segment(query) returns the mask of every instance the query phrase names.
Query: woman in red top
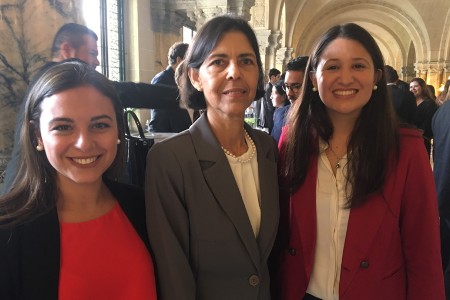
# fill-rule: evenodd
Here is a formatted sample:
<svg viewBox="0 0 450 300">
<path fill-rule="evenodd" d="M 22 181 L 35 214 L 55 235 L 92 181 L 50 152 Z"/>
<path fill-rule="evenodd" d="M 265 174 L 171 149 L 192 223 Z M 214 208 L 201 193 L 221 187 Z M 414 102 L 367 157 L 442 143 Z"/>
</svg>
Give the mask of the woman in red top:
<svg viewBox="0 0 450 300">
<path fill-rule="evenodd" d="M 284 194 L 281 198 L 280 233 L 274 254 L 278 253 L 279 272 L 277 296 L 282 299 L 363 299 L 367 300 L 384 299 L 444 299 L 443 276 L 440 259 L 439 226 L 435 189 L 431 170 L 419 130 L 398 127 L 387 91 L 383 70 L 384 61 L 377 44 L 367 31 L 355 24 L 346 24 L 333 27 L 322 36 L 311 55 L 307 67 L 301 99 L 295 104 L 280 141 L 281 174 Z"/>
<path fill-rule="evenodd" d="M 52 67 L 43 74 L 31 88 L 26 98 L 25 109 L 26 116 L 21 128 L 21 164 L 10 191 L 0 198 L 0 299 L 156 299 L 156 293 L 153 266 L 146 238 L 144 204 L 144 196 L 142 190 L 105 179 L 116 178 L 123 159 L 124 129 L 121 106 L 114 89 L 108 79 L 82 62 L 63 62 Z"/>
</svg>

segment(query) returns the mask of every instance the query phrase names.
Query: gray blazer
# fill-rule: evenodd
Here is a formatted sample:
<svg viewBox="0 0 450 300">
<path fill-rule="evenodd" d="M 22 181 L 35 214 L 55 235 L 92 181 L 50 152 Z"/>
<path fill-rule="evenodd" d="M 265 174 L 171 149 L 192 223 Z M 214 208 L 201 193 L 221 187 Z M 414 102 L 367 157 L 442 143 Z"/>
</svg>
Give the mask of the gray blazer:
<svg viewBox="0 0 450 300">
<path fill-rule="evenodd" d="M 202 299 L 215 300 L 226 299 L 243 300 L 270 299 L 270 284 L 267 261 L 276 235 L 279 215 L 277 169 L 277 148 L 272 138 L 265 133 L 246 127 L 257 148 L 261 201 L 261 225 L 258 238 L 255 237 L 237 185 L 227 159 L 211 130 L 205 112 L 189 129 L 152 147 L 147 158 L 146 185 L 146 196 L 147 226 L 155 260 L 159 299 L 165 300 Z"/>
</svg>

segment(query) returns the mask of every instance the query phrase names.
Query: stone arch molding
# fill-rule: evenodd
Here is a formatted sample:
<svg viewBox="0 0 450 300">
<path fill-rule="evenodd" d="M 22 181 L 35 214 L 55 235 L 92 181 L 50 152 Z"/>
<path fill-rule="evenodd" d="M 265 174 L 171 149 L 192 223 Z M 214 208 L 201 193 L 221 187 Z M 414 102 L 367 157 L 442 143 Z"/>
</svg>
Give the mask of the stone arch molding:
<svg viewBox="0 0 450 300">
<path fill-rule="evenodd" d="M 333 25 L 345 22 L 355 22 L 355 20 L 371 24 L 375 27 L 383 28 L 383 31 L 391 33 L 392 39 L 399 43 L 397 47 L 402 50 L 403 62 L 406 65 L 409 42 L 401 42 L 400 34 L 395 34 L 383 20 L 387 22 L 403 35 L 407 35 L 415 45 L 417 61 L 425 61 L 429 60 L 430 46 L 430 40 L 423 23 L 419 17 L 416 21 L 410 14 L 400 7 L 386 2 L 374 1 L 354 1 L 341 5 L 326 5 L 318 10 L 313 19 L 303 28 L 299 28 L 298 23 L 293 31 L 293 40 L 297 37 L 297 43 L 292 46 L 302 53 L 309 52 L 317 36 Z M 355 12 L 366 12 L 363 14 L 355 14 Z M 373 17 L 378 15 L 378 19 Z M 366 13 L 369 11 L 374 14 Z"/>
</svg>

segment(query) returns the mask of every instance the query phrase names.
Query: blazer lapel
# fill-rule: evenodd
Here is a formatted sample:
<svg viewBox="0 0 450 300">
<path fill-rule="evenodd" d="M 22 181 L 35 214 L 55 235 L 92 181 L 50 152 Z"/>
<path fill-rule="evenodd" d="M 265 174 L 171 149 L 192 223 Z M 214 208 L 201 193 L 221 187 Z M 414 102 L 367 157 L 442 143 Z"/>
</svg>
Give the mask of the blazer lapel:
<svg viewBox="0 0 450 300">
<path fill-rule="evenodd" d="M 279 212 L 277 167 L 276 149 L 275 142 L 274 145 L 265 143 L 258 138 L 258 135 L 254 134 L 252 129 L 246 125 L 246 129 L 253 140 L 258 150 L 257 154 L 258 160 L 258 169 L 261 201 L 260 205 L 261 211 L 261 219 L 260 230 L 258 238 L 258 242 L 261 256 L 264 261 L 268 257 L 272 248 L 273 242 L 277 232 Z"/>
<path fill-rule="evenodd" d="M 259 268 L 260 264 L 260 255 L 256 241 L 244 204 L 227 159 L 214 135 L 211 130 L 205 112 L 189 129 L 197 156 L 202 167 L 205 180 L 218 203 L 231 220 L 256 267 Z"/>
<path fill-rule="evenodd" d="M 60 265 L 60 239 L 59 222 L 55 208 L 48 213 L 39 217 L 30 223 L 24 225 L 21 229 L 21 248 L 23 285 L 22 290 L 24 299 L 58 299 L 58 292 Z"/>
<path fill-rule="evenodd" d="M 317 173 L 317 156 L 312 159 L 308 170 L 309 174 L 306 176 L 305 181 L 294 194 L 291 195 L 290 200 L 290 204 L 292 213 L 290 217 L 291 221 L 291 226 L 297 226 L 297 232 L 301 233 L 300 238 L 306 271 L 307 278 L 309 280 L 312 270 L 315 252 L 317 226 L 316 224 L 317 220 L 316 215 L 316 195 Z"/>
</svg>

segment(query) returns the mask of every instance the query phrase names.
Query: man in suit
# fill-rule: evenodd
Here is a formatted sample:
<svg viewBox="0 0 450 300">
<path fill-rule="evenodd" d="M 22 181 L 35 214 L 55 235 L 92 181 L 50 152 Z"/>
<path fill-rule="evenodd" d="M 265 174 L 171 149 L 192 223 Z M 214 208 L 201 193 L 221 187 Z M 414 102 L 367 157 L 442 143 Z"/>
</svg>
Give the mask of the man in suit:
<svg viewBox="0 0 450 300">
<path fill-rule="evenodd" d="M 270 135 L 273 127 L 273 116 L 275 109 L 271 101 L 272 88 L 275 83 L 280 80 L 281 72 L 275 68 L 270 69 L 268 74 L 269 80 L 265 87 L 265 95 L 257 102 L 258 108 L 258 115 L 257 113 L 258 121 L 258 126 L 262 128 L 267 128 Z"/>
<path fill-rule="evenodd" d="M 99 65 L 97 44 L 98 38 L 95 32 L 83 25 L 72 23 L 67 23 L 60 28 L 55 35 L 51 49 L 51 60 L 44 64 L 36 74 L 30 84 L 28 90 L 29 90 L 36 80 L 49 68 L 61 62 L 72 59 L 76 59 L 84 62 L 94 68 Z M 178 94 L 178 90 L 168 86 L 164 85 L 157 86 L 143 83 L 125 82 L 113 82 L 120 99 L 124 107 L 141 108 L 156 108 L 173 109 L 178 107 L 178 101 L 176 101 Z M 11 159 L 8 164 L 2 190 L 2 193 L 8 191 L 12 184 L 16 173 L 19 160 L 19 150 L 17 145 L 19 138 L 19 129 L 24 117 L 24 108 L 22 103 L 17 119 L 14 137 L 14 144 Z"/>
<path fill-rule="evenodd" d="M 189 128 L 192 123 L 192 119 L 188 110 L 179 107 L 170 110 L 162 109 L 153 109 L 150 124 L 150 130 L 154 132 L 173 132 L 177 133 Z M 182 61 L 187 50 L 189 44 L 178 42 L 171 46 L 168 52 L 168 59 L 169 65 L 166 69 L 159 73 L 152 79 L 151 83 L 156 85 L 159 84 L 165 84 L 176 88 L 177 86 L 175 79 L 175 71 L 177 67 Z"/>
<path fill-rule="evenodd" d="M 392 100 L 393 105 L 400 122 L 406 123 L 414 125 L 416 120 L 417 108 L 415 99 L 414 94 L 409 91 L 404 91 L 397 85 L 399 81 L 398 73 L 392 66 L 386 65 L 384 68 L 387 84 L 388 92 Z"/>
<path fill-rule="evenodd" d="M 447 101 L 437 110 L 433 117 L 432 124 L 432 128 L 434 135 L 434 168 L 433 170 L 437 193 L 440 219 L 441 237 L 441 251 L 444 274 L 445 286 L 447 298 L 448 300 L 450 297 L 450 184 L 449 186 L 450 178 L 450 102 Z"/>
</svg>

